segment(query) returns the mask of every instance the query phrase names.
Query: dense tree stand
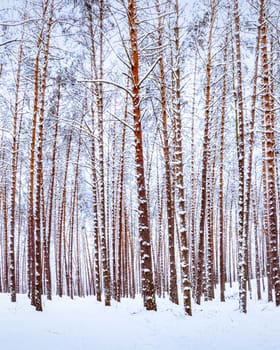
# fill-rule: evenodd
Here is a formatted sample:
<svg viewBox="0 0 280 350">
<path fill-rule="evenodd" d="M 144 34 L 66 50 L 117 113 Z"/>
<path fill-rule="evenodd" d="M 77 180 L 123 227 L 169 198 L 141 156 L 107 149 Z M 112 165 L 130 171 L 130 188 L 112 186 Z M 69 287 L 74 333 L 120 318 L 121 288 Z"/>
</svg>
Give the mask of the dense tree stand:
<svg viewBox="0 0 280 350">
<path fill-rule="evenodd" d="M 275 0 L 233 1 L 125 0 L 48 0 L 20 1 L 10 0 L 1 2 L 0 21 L 0 241 L 0 293 L 8 293 L 12 303 L 18 302 L 18 294 L 26 294 L 37 311 L 43 311 L 45 295 L 48 300 L 65 295 L 72 299 L 92 295 L 107 306 L 141 295 L 144 309 L 155 311 L 161 306 L 161 298 L 169 299 L 174 309 L 178 303 L 188 317 L 206 301 L 218 299 L 226 303 L 228 292 L 237 283 L 240 312 L 247 313 L 249 299 L 265 299 L 280 306 L 279 230 L 280 224 L 280 81 L 279 5 Z"/>
</svg>

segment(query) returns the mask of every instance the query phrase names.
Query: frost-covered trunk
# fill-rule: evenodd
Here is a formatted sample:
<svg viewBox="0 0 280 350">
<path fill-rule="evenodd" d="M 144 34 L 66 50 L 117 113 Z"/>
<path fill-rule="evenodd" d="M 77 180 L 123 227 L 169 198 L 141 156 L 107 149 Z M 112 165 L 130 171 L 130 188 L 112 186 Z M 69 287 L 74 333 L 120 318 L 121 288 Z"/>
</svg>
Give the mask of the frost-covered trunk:
<svg viewBox="0 0 280 350">
<path fill-rule="evenodd" d="M 78 143 L 77 156 L 75 163 L 75 172 L 73 188 L 71 198 L 71 202 L 69 224 L 69 229 L 68 252 L 68 258 L 67 256 L 68 264 L 68 269 L 67 292 L 68 296 L 73 299 L 74 295 L 74 285 L 75 278 L 73 277 L 75 268 L 73 263 L 74 249 L 74 240 L 76 237 L 76 276 L 77 292 L 78 296 L 82 296 L 81 287 L 81 280 L 80 275 L 81 275 L 80 252 L 79 236 L 78 228 L 78 224 L 79 224 L 77 215 L 78 209 L 77 210 L 78 204 L 79 187 L 78 185 L 80 160 L 81 154 L 81 129 L 80 127 Z M 80 123 L 82 124 L 83 118 Z M 77 230 L 75 231 L 76 226 L 77 226 Z"/>
<path fill-rule="evenodd" d="M 107 163 L 106 165 L 108 170 L 107 175 L 107 184 L 106 188 L 107 204 L 107 227 L 110 228 L 111 226 L 111 235 L 111 274 L 112 296 L 113 299 L 117 300 L 117 240 L 117 236 L 116 238 L 118 232 L 117 227 L 117 211 L 119 203 L 118 202 L 117 191 L 118 175 L 117 177 L 118 172 L 116 162 L 116 121 L 114 121 L 112 128 L 112 143 L 111 147 L 108 147 L 107 154 Z M 109 168 L 111 164 L 111 169 Z"/>
<path fill-rule="evenodd" d="M 38 53 L 35 61 L 34 82 L 34 99 L 33 112 L 31 144 L 30 162 L 29 171 L 30 171 L 29 178 L 28 217 L 28 266 L 27 264 L 28 272 L 28 284 L 29 292 L 31 299 L 31 304 L 35 306 L 35 279 L 34 272 L 35 264 L 34 257 L 35 259 L 34 236 L 34 212 L 33 208 L 34 202 L 34 189 L 35 167 L 35 152 L 36 132 L 38 109 L 38 105 L 39 83 L 38 79 L 39 71 L 39 53 Z"/>
<path fill-rule="evenodd" d="M 15 252 L 15 225 L 16 203 L 17 181 L 18 148 L 18 142 L 19 132 L 18 128 L 19 100 L 19 91 L 21 76 L 21 67 L 23 55 L 23 44 L 21 43 L 19 50 L 18 60 L 18 64 L 16 82 L 16 91 L 14 111 L 13 126 L 13 132 L 12 155 L 12 166 L 11 173 L 12 177 L 11 182 L 11 190 L 10 229 L 9 240 L 8 238 L 7 217 L 4 221 L 4 232 L 6 232 L 5 247 L 6 245 L 4 256 L 7 258 L 4 258 L 5 266 L 5 280 L 4 286 L 7 287 L 8 281 L 8 275 L 9 277 L 9 288 L 11 295 L 11 301 L 14 302 L 16 301 L 16 275 Z M 4 206 L 3 204 L 4 216 L 7 212 L 6 203 L 6 189 L 5 187 Z M 8 266 L 8 255 L 9 257 L 9 269 Z M 7 248 L 8 240 L 9 242 L 9 248 Z"/>
<path fill-rule="evenodd" d="M 196 292 L 195 290 L 197 269 L 197 259 L 196 255 L 197 251 L 196 246 L 197 248 L 196 225 L 196 194 L 197 190 L 196 186 L 195 173 L 195 121 L 196 101 L 197 87 L 196 89 L 197 71 L 197 67 L 198 53 L 196 50 L 195 57 L 194 76 L 193 85 L 192 108 L 192 113 L 191 136 L 191 213 L 190 236 L 191 261 L 191 277 L 192 289 L 194 296 Z"/>
<path fill-rule="evenodd" d="M 56 238 L 56 290 L 58 296 L 62 297 L 63 293 L 63 252 L 65 247 L 65 229 L 66 231 L 65 224 L 66 210 L 67 188 L 67 180 L 69 167 L 69 163 L 71 151 L 72 137 L 72 131 L 67 138 L 66 148 L 65 155 L 65 168 L 63 169 L 64 173 L 62 187 L 62 191 L 61 198 L 59 206 L 58 227 Z M 64 258 L 64 262 L 66 265 L 66 262 Z"/>
<path fill-rule="evenodd" d="M 214 155 L 211 166 L 209 169 L 207 179 L 207 221 L 206 219 L 207 225 L 207 244 L 206 267 L 206 292 L 207 300 L 211 300 L 214 299 L 215 274 L 214 264 L 215 262 L 214 253 L 214 196 L 214 183 L 215 175 L 216 159 L 215 152 L 216 147 L 215 145 L 211 152 L 211 156 Z M 217 136 L 213 137 L 217 139 Z"/>
<path fill-rule="evenodd" d="M 156 247 L 156 251 L 155 253 L 156 257 L 154 261 L 156 278 L 155 280 L 156 290 L 159 297 L 163 297 L 165 293 L 166 289 L 165 282 L 166 268 L 164 263 L 166 255 L 165 248 L 165 240 L 163 226 L 163 214 L 164 210 L 163 205 L 164 197 L 162 194 L 161 183 L 160 185 L 159 167 L 157 163 L 157 219 L 156 226 L 158 227 L 156 241 L 157 242 Z M 171 298 L 170 299 L 172 302 Z"/>
<path fill-rule="evenodd" d="M 42 272 L 41 249 L 41 227 L 42 203 L 43 169 L 42 158 L 44 113 L 48 58 L 49 53 L 50 35 L 52 24 L 53 2 L 44 1 L 43 5 L 42 14 L 42 26 L 38 35 L 37 50 L 34 67 L 34 90 L 33 113 L 31 136 L 30 156 L 29 177 L 28 217 L 28 275 L 29 291 L 31 299 L 31 304 L 35 306 L 38 311 L 42 310 L 41 300 L 42 288 Z M 44 56 L 42 74 L 42 79 L 40 82 L 40 57 L 43 48 Z M 46 36 L 46 42 L 43 41 L 43 34 L 46 22 L 47 23 Z M 35 172 L 36 170 L 36 195 L 34 199 Z M 50 13 L 47 21 L 47 13 L 50 5 Z M 37 132 L 37 122 L 39 122 L 38 128 Z M 40 108 L 39 105 L 39 98 L 40 100 Z"/>
<path fill-rule="evenodd" d="M 95 161 L 99 160 L 99 165 L 98 169 L 95 173 L 95 175 L 99 175 L 96 183 L 99 197 L 98 205 L 99 221 L 98 219 L 100 236 L 99 240 L 103 282 L 103 287 L 106 306 L 110 306 L 111 302 L 110 269 L 108 258 L 106 214 L 105 182 L 104 147 L 104 119 L 103 86 L 102 80 L 103 78 L 103 63 L 104 65 L 103 48 L 104 40 L 103 36 L 104 7 L 104 0 L 100 0 L 98 8 L 98 23 L 93 23 L 93 6 L 86 4 L 86 6 L 88 13 L 88 20 L 91 48 L 91 64 L 92 76 L 95 80 L 92 98 L 95 96 L 96 101 L 97 121 L 95 124 L 98 134 L 98 142 L 95 146 Z M 96 50 L 97 44 L 99 51 Z M 91 132 L 95 132 L 93 128 Z M 95 241 L 97 244 L 97 237 Z"/>
<path fill-rule="evenodd" d="M 267 225 L 265 234 L 267 237 L 267 247 L 270 251 L 268 258 L 270 259 L 269 263 L 271 266 L 271 275 L 272 285 L 275 290 L 275 302 L 278 307 L 280 304 L 280 283 L 279 266 L 278 243 L 277 220 L 276 190 L 275 175 L 275 147 L 274 124 L 274 116 L 272 108 L 274 95 L 271 92 L 271 85 L 269 74 L 269 66 L 267 42 L 267 22 L 265 16 L 265 1 L 262 0 L 260 4 L 260 11 L 262 14 L 260 17 L 261 34 L 260 43 L 262 70 L 262 106 L 263 148 L 263 167 L 264 173 L 262 177 L 266 179 L 266 183 L 264 187 L 264 194 L 266 199 L 267 213 L 266 223 Z"/>
<path fill-rule="evenodd" d="M 126 125 L 124 124 L 122 128 L 121 151 L 120 159 L 119 182 L 119 192 L 118 196 L 119 200 L 118 213 L 118 228 L 119 234 L 118 232 L 117 247 L 117 269 L 116 298 L 117 301 L 120 301 L 122 294 L 122 278 L 124 267 L 122 264 L 122 243 L 123 233 L 126 231 L 124 225 L 124 196 L 123 192 L 124 188 L 124 164 L 126 133 Z M 126 102 L 124 116 L 124 122 L 125 124 L 127 119 L 128 113 L 128 94 L 125 100 Z"/>
<path fill-rule="evenodd" d="M 92 196 L 93 200 L 92 211 L 93 231 L 94 243 L 94 256 L 95 278 L 95 292 L 97 301 L 101 301 L 101 287 L 100 264 L 100 248 L 99 229 L 98 216 L 99 218 L 98 201 L 98 195 L 97 162 L 97 153 L 95 141 L 95 136 L 94 131 L 97 127 L 96 125 L 96 121 L 94 101 L 94 95 L 95 93 L 93 85 L 91 91 L 91 98 L 92 100 L 90 104 L 91 126 L 91 161 L 92 183 Z M 91 7 L 88 7 L 88 25 L 90 37 L 90 42 L 91 70 L 92 78 L 95 79 L 97 75 L 95 42 L 93 18 L 92 13 Z"/>
<path fill-rule="evenodd" d="M 174 13 L 175 17 L 174 26 L 174 52 L 173 82 L 174 89 L 173 96 L 173 108 L 174 130 L 174 168 L 175 196 L 178 208 L 178 227 L 180 243 L 181 274 L 183 290 L 183 295 L 184 309 L 187 315 L 192 315 L 191 300 L 191 287 L 189 275 L 189 248 L 187 240 L 186 202 L 185 197 L 184 171 L 183 166 L 182 130 L 181 117 L 181 86 L 180 65 L 181 61 L 180 44 L 179 19 L 179 5 L 178 0 L 175 0 L 174 7 Z"/>
<path fill-rule="evenodd" d="M 244 228 L 245 234 L 249 236 L 250 232 L 249 233 L 250 228 L 249 221 L 250 217 L 251 205 L 251 197 L 252 179 L 253 159 L 253 155 L 255 135 L 255 118 L 256 110 L 257 90 L 258 74 L 259 60 L 260 38 L 260 26 L 258 26 L 257 38 L 256 39 L 255 60 L 253 82 L 253 86 L 251 106 L 251 117 L 249 126 L 248 159 L 248 165 L 246 169 L 246 182 L 244 198 L 244 206 L 245 210 L 244 217 Z M 251 289 L 251 285 L 249 275 L 249 258 L 249 245 L 246 251 L 246 271 L 249 291 Z"/>
<path fill-rule="evenodd" d="M 41 256 L 42 226 L 42 216 L 45 214 L 42 210 L 42 202 L 45 200 L 42 198 L 43 188 L 43 130 L 45 107 L 45 99 L 47 79 L 48 64 L 49 54 L 49 50 L 51 34 L 51 30 L 53 21 L 53 0 L 51 3 L 51 10 L 48 21 L 47 30 L 47 35 L 44 51 L 44 61 L 42 73 L 41 94 L 40 108 L 39 115 L 38 135 L 37 146 L 37 169 L 36 189 L 35 212 L 35 306 L 37 311 L 42 311 L 42 302 L 41 297 L 43 292 L 42 281 L 42 260 Z"/>
<path fill-rule="evenodd" d="M 12 246 L 11 248 L 15 246 L 14 241 L 15 237 L 11 237 L 9 236 L 8 225 L 8 214 L 7 193 L 7 189 L 5 185 L 2 191 L 2 196 L 1 200 L 3 201 L 3 237 L 1 243 L 2 241 L 3 253 L 3 281 L 1 284 L 1 292 L 9 292 L 11 283 L 9 271 L 10 269 L 13 265 L 9 264 L 9 258 L 10 252 L 14 253 L 14 249 L 9 250 L 10 244 L 11 239 L 12 241 Z M 11 302 L 12 300 L 12 292 L 11 294 Z M 16 287 L 18 286 L 15 283 Z M 18 271 L 15 272 L 18 273 Z"/>
<path fill-rule="evenodd" d="M 165 171 L 165 181 L 166 203 L 167 227 L 169 257 L 169 292 L 170 300 L 177 305 L 179 303 L 178 298 L 177 275 L 175 253 L 175 242 L 174 235 L 175 231 L 174 222 L 174 208 L 172 188 L 172 176 L 170 156 L 170 149 L 168 133 L 167 108 L 167 101 L 166 82 L 163 52 L 162 52 L 159 59 L 160 77 L 161 110 L 163 140 L 163 147 Z M 163 50 L 163 23 L 159 1 L 157 0 L 156 2 L 158 17 L 158 46 L 159 50 Z"/>
<path fill-rule="evenodd" d="M 244 229 L 244 205 L 245 179 L 244 175 L 245 169 L 245 156 L 244 133 L 244 123 L 243 96 L 242 87 L 243 83 L 241 61 L 241 50 L 240 31 L 239 8 L 239 0 L 234 0 L 234 8 L 235 40 L 236 58 L 237 90 L 236 94 L 237 104 L 237 146 L 238 168 L 239 181 L 238 186 L 238 269 L 239 291 L 239 303 L 240 311 L 247 313 L 247 288 L 246 284 L 247 280 L 247 260 L 246 262 L 248 246 L 248 234 Z"/>
<path fill-rule="evenodd" d="M 84 235 L 81 236 L 79 233 L 79 224 L 78 205 L 78 200 L 79 186 L 77 180 L 74 187 L 75 199 L 73 202 L 73 216 L 72 220 L 75 221 L 75 227 L 72 229 L 75 233 L 75 249 L 76 263 L 76 267 L 73 267 L 73 274 L 75 270 L 76 292 L 79 297 L 85 296 L 85 284 L 83 279 L 84 275 L 82 268 L 81 260 L 86 256 L 80 242 L 85 240 L 83 240 Z M 74 293 L 72 284 L 73 282 L 70 266 L 69 266 L 70 291 L 70 295 L 72 298 Z M 76 178 L 78 178 L 79 168 L 79 159 L 77 159 L 76 174 Z M 74 246 L 74 242 L 72 243 Z M 74 236 L 73 239 L 74 240 Z M 70 265 L 70 261 L 69 264 Z"/>
<path fill-rule="evenodd" d="M 100 257 L 99 259 L 100 254 L 99 250 L 100 250 L 99 234 L 98 221 L 98 197 L 97 182 L 96 165 L 95 144 L 95 140 L 93 135 L 91 135 L 91 160 L 92 182 L 92 196 L 93 200 L 92 217 L 94 248 L 94 259 L 95 277 L 94 282 L 95 280 L 95 292 L 97 301 L 101 301 L 101 288 L 100 267 Z M 93 109 L 91 106 L 92 122 L 92 128 L 94 125 L 94 114 Z"/>
<path fill-rule="evenodd" d="M 50 245 L 52 232 L 53 216 L 54 197 L 54 193 L 56 173 L 56 168 L 57 146 L 58 131 L 59 123 L 59 112 L 61 93 L 60 88 L 60 82 L 58 77 L 57 96 L 56 106 L 55 113 L 55 128 L 53 140 L 52 162 L 51 173 L 51 181 L 49 193 L 49 206 L 48 215 L 47 236 L 45 240 L 44 247 L 44 269 L 46 288 L 47 296 L 48 300 L 51 300 L 52 294 L 52 278 L 51 274 L 50 253 Z"/>
<path fill-rule="evenodd" d="M 260 247 L 258 231 L 259 233 L 258 226 L 258 219 L 256 201 L 255 196 L 252 200 L 253 213 L 254 223 L 254 231 L 255 251 L 255 270 L 256 280 L 257 292 L 257 296 L 258 300 L 261 300 L 261 261 L 260 250 L 259 245 Z"/>
<path fill-rule="evenodd" d="M 97 107 L 98 118 L 99 158 L 100 184 L 99 188 L 100 202 L 100 231 L 101 235 L 100 239 L 101 255 L 102 265 L 103 283 L 105 302 L 105 306 L 110 306 L 111 302 L 110 270 L 108 259 L 107 233 L 106 220 L 106 203 L 105 196 L 104 155 L 104 133 L 103 120 L 104 116 L 103 95 L 103 85 L 101 81 L 103 79 L 103 30 L 104 8 L 104 1 L 100 0 L 99 3 L 99 72 L 97 77 L 100 81 L 96 85 Z"/>
<path fill-rule="evenodd" d="M 144 305 L 147 310 L 156 310 L 155 292 L 153 278 L 150 231 L 149 222 L 149 215 L 145 182 L 144 161 L 141 120 L 140 99 L 139 72 L 139 56 L 137 22 L 136 4 L 136 0 L 128 0 L 128 21 L 130 38 L 131 52 L 131 68 L 132 90 L 132 99 L 133 109 L 134 127 L 135 149 L 135 158 L 137 182 L 138 204 L 138 215 L 139 235 L 140 245 L 141 265 L 142 293 L 144 300 Z"/>
<path fill-rule="evenodd" d="M 210 26 L 209 30 L 207 58 L 206 73 L 205 102 L 205 120 L 203 142 L 202 160 L 201 181 L 201 206 L 200 210 L 199 231 L 198 254 L 197 270 L 196 281 L 196 301 L 199 305 L 201 301 L 203 278 L 204 263 L 205 231 L 205 222 L 206 218 L 207 203 L 209 196 L 208 188 L 209 186 L 209 181 L 206 181 L 209 177 L 208 171 L 209 173 L 210 151 L 210 139 L 209 130 L 210 114 L 211 92 L 211 72 L 212 54 L 211 50 L 213 33 L 213 28 L 215 16 L 215 0 L 211 0 L 211 5 Z"/>
<path fill-rule="evenodd" d="M 43 161 L 42 157 L 43 139 L 43 126 L 44 112 L 41 108 L 39 122 L 38 128 L 39 127 L 37 146 L 37 159 L 36 188 L 35 211 L 35 272 L 35 294 L 34 299 L 35 303 L 35 307 L 37 311 L 42 311 L 42 298 L 41 300 L 42 292 L 42 271 L 41 248 L 41 242 L 42 236 L 41 231 L 42 217 L 41 198 L 43 182 Z"/>
<path fill-rule="evenodd" d="M 226 107 L 227 85 L 227 76 L 228 42 L 228 35 L 226 35 L 225 42 L 223 57 L 224 57 L 223 78 L 222 98 L 221 105 L 221 114 L 220 137 L 220 153 L 219 176 L 219 254 L 220 276 L 220 299 L 223 303 L 225 300 L 225 283 L 226 277 L 225 254 L 225 239 L 224 208 L 224 203 L 223 199 L 224 193 L 224 164 L 225 132 L 225 123 Z"/>
<path fill-rule="evenodd" d="M 95 248 L 95 270 L 96 290 L 97 300 L 101 301 L 100 263 L 102 267 L 103 286 L 105 301 L 105 305 L 109 306 L 111 302 L 111 297 L 110 274 L 108 258 L 106 218 L 105 184 L 104 165 L 104 138 L 103 134 L 104 130 L 103 121 L 104 116 L 103 95 L 103 85 L 101 81 L 103 76 L 103 31 L 104 9 L 104 4 L 101 0 L 99 3 L 98 24 L 98 31 L 96 31 L 96 25 L 93 21 L 93 8 L 89 3 L 86 7 L 88 12 L 88 21 L 90 37 L 91 69 L 92 73 L 92 77 L 95 81 L 92 91 L 92 99 L 96 98 L 96 102 L 97 119 L 94 112 L 95 108 L 93 103 L 91 107 L 92 123 L 92 164 L 93 180 L 94 184 L 93 189 L 94 242 Z M 97 128 L 98 136 L 98 142 L 96 145 L 94 131 Z M 96 39 L 98 43 L 99 57 L 96 48 Z M 98 39 L 96 37 L 97 33 L 99 33 Z M 101 257 L 101 262 L 98 261 Z"/>
</svg>

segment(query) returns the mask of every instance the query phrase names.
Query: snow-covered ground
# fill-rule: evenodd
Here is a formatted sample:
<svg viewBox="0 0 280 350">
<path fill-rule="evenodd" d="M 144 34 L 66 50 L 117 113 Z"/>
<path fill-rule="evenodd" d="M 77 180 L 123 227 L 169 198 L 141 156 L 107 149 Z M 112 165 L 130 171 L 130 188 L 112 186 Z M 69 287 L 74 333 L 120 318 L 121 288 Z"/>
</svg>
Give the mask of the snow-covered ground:
<svg viewBox="0 0 280 350">
<path fill-rule="evenodd" d="M 249 301 L 248 314 L 240 314 L 238 309 L 237 294 L 232 291 L 228 296 L 226 303 L 221 303 L 217 301 L 209 302 L 204 302 L 201 306 L 193 305 L 193 317 L 185 316 L 181 306 L 174 306 L 166 299 L 158 300 L 158 312 L 148 312 L 143 309 L 141 299 L 131 300 L 124 300 L 119 304 L 114 301 L 112 307 L 106 307 L 102 304 L 96 302 L 94 297 L 70 299 L 66 297 L 60 299 L 56 297 L 50 302 L 45 300 L 43 313 L 37 312 L 29 304 L 27 296 L 19 295 L 17 303 L 10 303 L 8 295 L 0 295 L 0 341 L 1 349 L 6 350 L 116 350 L 150 349 L 169 350 L 190 350 L 280 350 L 280 308 L 276 308 L 272 303 Z"/>
</svg>

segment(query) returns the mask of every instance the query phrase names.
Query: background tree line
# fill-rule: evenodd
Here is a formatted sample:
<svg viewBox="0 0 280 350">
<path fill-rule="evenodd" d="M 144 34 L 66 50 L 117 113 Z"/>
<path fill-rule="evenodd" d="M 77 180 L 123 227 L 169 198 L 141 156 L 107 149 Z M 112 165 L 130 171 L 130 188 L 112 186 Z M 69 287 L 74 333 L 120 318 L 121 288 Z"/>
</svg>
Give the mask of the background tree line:
<svg viewBox="0 0 280 350">
<path fill-rule="evenodd" d="M 225 301 L 225 285 L 238 281 L 240 311 L 247 312 L 247 293 L 261 299 L 263 295 L 280 306 L 279 243 L 279 61 L 279 6 L 272 0 L 241 1 L 213 0 L 183 2 L 178 0 L 103 0 L 95 1 L 46 0 L 26 1 L 2 3 L 0 10 L 0 163 L 0 262 L 0 292 L 11 293 L 11 300 L 16 301 L 16 293 L 27 293 L 38 311 L 42 311 L 42 294 L 51 299 L 53 294 L 73 296 L 95 295 L 98 300 L 104 298 L 105 304 L 141 293 L 145 308 L 156 311 L 156 296 L 167 296 L 177 305 L 182 295 L 185 313 L 192 315 L 192 299 L 200 305 L 201 299 Z M 256 288 L 252 288 L 252 279 L 256 279 Z"/>
</svg>

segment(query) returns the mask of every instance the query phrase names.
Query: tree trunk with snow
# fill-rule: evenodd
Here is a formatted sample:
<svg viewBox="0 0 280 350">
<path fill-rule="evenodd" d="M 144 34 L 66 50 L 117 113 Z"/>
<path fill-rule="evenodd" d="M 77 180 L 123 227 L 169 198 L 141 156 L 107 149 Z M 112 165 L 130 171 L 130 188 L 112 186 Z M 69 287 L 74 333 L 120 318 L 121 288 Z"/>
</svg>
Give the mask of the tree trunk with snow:
<svg viewBox="0 0 280 350">
<path fill-rule="evenodd" d="M 165 181 L 166 203 L 167 227 L 168 240 L 169 258 L 169 292 L 170 300 L 177 305 L 179 303 L 178 298 L 177 275 L 175 253 L 175 240 L 174 233 L 175 235 L 174 218 L 174 208 L 172 188 L 172 176 L 170 156 L 170 150 L 168 133 L 167 108 L 167 99 L 165 70 L 163 52 L 161 52 L 159 60 L 160 76 L 161 111 L 163 140 L 163 147 L 165 171 Z M 158 18 L 158 46 L 159 50 L 163 51 L 163 23 L 160 5 L 158 0 L 156 2 Z"/>
<path fill-rule="evenodd" d="M 224 167 L 225 129 L 226 100 L 227 92 L 227 67 L 228 45 L 228 35 L 226 35 L 225 42 L 224 53 L 223 82 L 221 114 L 220 139 L 220 152 L 219 175 L 219 247 L 220 251 L 219 255 L 220 273 L 220 299 L 223 303 L 225 300 L 225 282 L 226 277 L 225 255 L 225 239 L 224 208 L 224 199 L 223 201 L 224 193 Z"/>
<path fill-rule="evenodd" d="M 4 255 L 6 283 L 3 284 L 5 285 L 8 283 L 8 275 L 9 277 L 9 288 L 11 295 L 11 301 L 14 302 L 16 301 L 16 275 L 15 252 L 15 225 L 16 203 L 17 181 L 18 150 L 18 139 L 20 134 L 18 130 L 19 108 L 19 92 L 21 76 L 21 67 L 23 56 L 23 44 L 22 42 L 19 49 L 18 62 L 18 66 L 17 70 L 15 100 L 13 123 L 13 132 L 12 155 L 12 166 L 11 173 L 12 171 L 11 190 L 11 200 L 10 204 L 11 208 L 10 213 L 10 229 L 9 240 L 6 234 L 5 246 L 9 243 L 9 249 L 6 247 Z M 4 224 L 4 232 L 8 233 L 7 223 L 5 219 Z M 6 203 L 6 188 L 5 190 L 4 203 Z M 6 211 L 6 204 L 4 204 L 4 214 Z M 8 266 L 8 259 L 5 258 L 6 256 L 8 258 L 9 255 L 9 269 Z"/>
<path fill-rule="evenodd" d="M 237 146 L 238 168 L 239 179 L 238 188 L 238 240 L 239 244 L 238 253 L 238 269 L 239 291 L 239 303 L 240 311 L 247 313 L 247 284 L 246 286 L 247 278 L 247 261 L 246 261 L 248 246 L 248 235 L 244 228 L 244 217 L 245 213 L 244 210 L 245 200 L 244 196 L 245 190 L 245 179 L 244 175 L 245 169 L 245 162 L 244 117 L 243 94 L 242 87 L 243 89 L 243 82 L 241 62 L 241 49 L 240 30 L 239 7 L 239 0 L 234 0 L 234 18 L 235 32 L 234 36 L 235 40 L 236 56 L 237 89 L 236 97 L 237 99 Z"/>
<path fill-rule="evenodd" d="M 156 310 L 155 291 L 154 286 L 152 265 L 151 240 L 149 222 L 149 215 L 146 190 L 144 166 L 144 159 L 142 137 L 141 115 L 140 102 L 139 57 L 137 22 L 136 4 L 136 0 L 128 0 L 128 11 L 127 13 L 130 38 L 131 52 L 131 68 L 132 90 L 133 117 L 134 121 L 135 154 L 137 185 L 138 201 L 139 239 L 140 241 L 142 292 L 145 306 L 147 310 Z"/>
<path fill-rule="evenodd" d="M 201 301 L 203 278 L 204 263 L 205 235 L 205 222 L 207 218 L 207 205 L 209 194 L 208 188 L 209 186 L 209 175 L 210 149 L 209 151 L 210 144 L 209 129 L 210 115 L 211 93 L 211 72 L 212 54 L 211 49 L 212 45 L 213 29 L 215 17 L 215 0 L 212 0 L 211 3 L 210 26 L 209 30 L 207 55 L 206 76 L 205 99 L 205 120 L 203 142 L 202 164 L 201 177 L 201 201 L 199 231 L 198 254 L 197 272 L 196 279 L 196 301 L 199 305 Z"/>
<path fill-rule="evenodd" d="M 189 274 L 190 270 L 189 261 L 189 248 L 187 240 L 187 226 L 184 177 L 183 160 L 182 133 L 181 108 L 181 79 L 180 64 L 181 60 L 180 45 L 179 16 L 179 4 L 177 0 L 173 3 L 174 9 L 174 17 L 175 15 L 174 24 L 174 53 L 173 82 L 174 89 L 173 94 L 173 108 L 174 130 L 174 170 L 175 196 L 178 207 L 178 225 L 180 244 L 181 276 L 182 280 L 184 309 L 187 315 L 192 315 L 191 300 L 191 288 Z"/>
<path fill-rule="evenodd" d="M 276 193 L 275 174 L 275 147 L 274 124 L 272 105 L 274 97 L 270 90 L 271 88 L 270 83 L 267 41 L 267 21 L 265 17 L 265 0 L 261 0 L 260 5 L 260 11 L 262 14 L 260 17 L 261 36 L 260 40 L 260 44 L 262 68 L 262 102 L 263 112 L 262 116 L 263 136 L 263 167 L 264 171 L 263 178 L 266 178 L 266 185 L 264 188 L 264 195 L 266 196 L 267 214 L 267 223 L 269 228 L 265 233 L 268 237 L 268 244 L 267 249 L 271 250 L 268 256 L 270 260 L 272 284 L 275 290 L 275 302 L 278 307 L 280 304 L 280 285 L 279 264 L 278 245 Z"/>
</svg>

